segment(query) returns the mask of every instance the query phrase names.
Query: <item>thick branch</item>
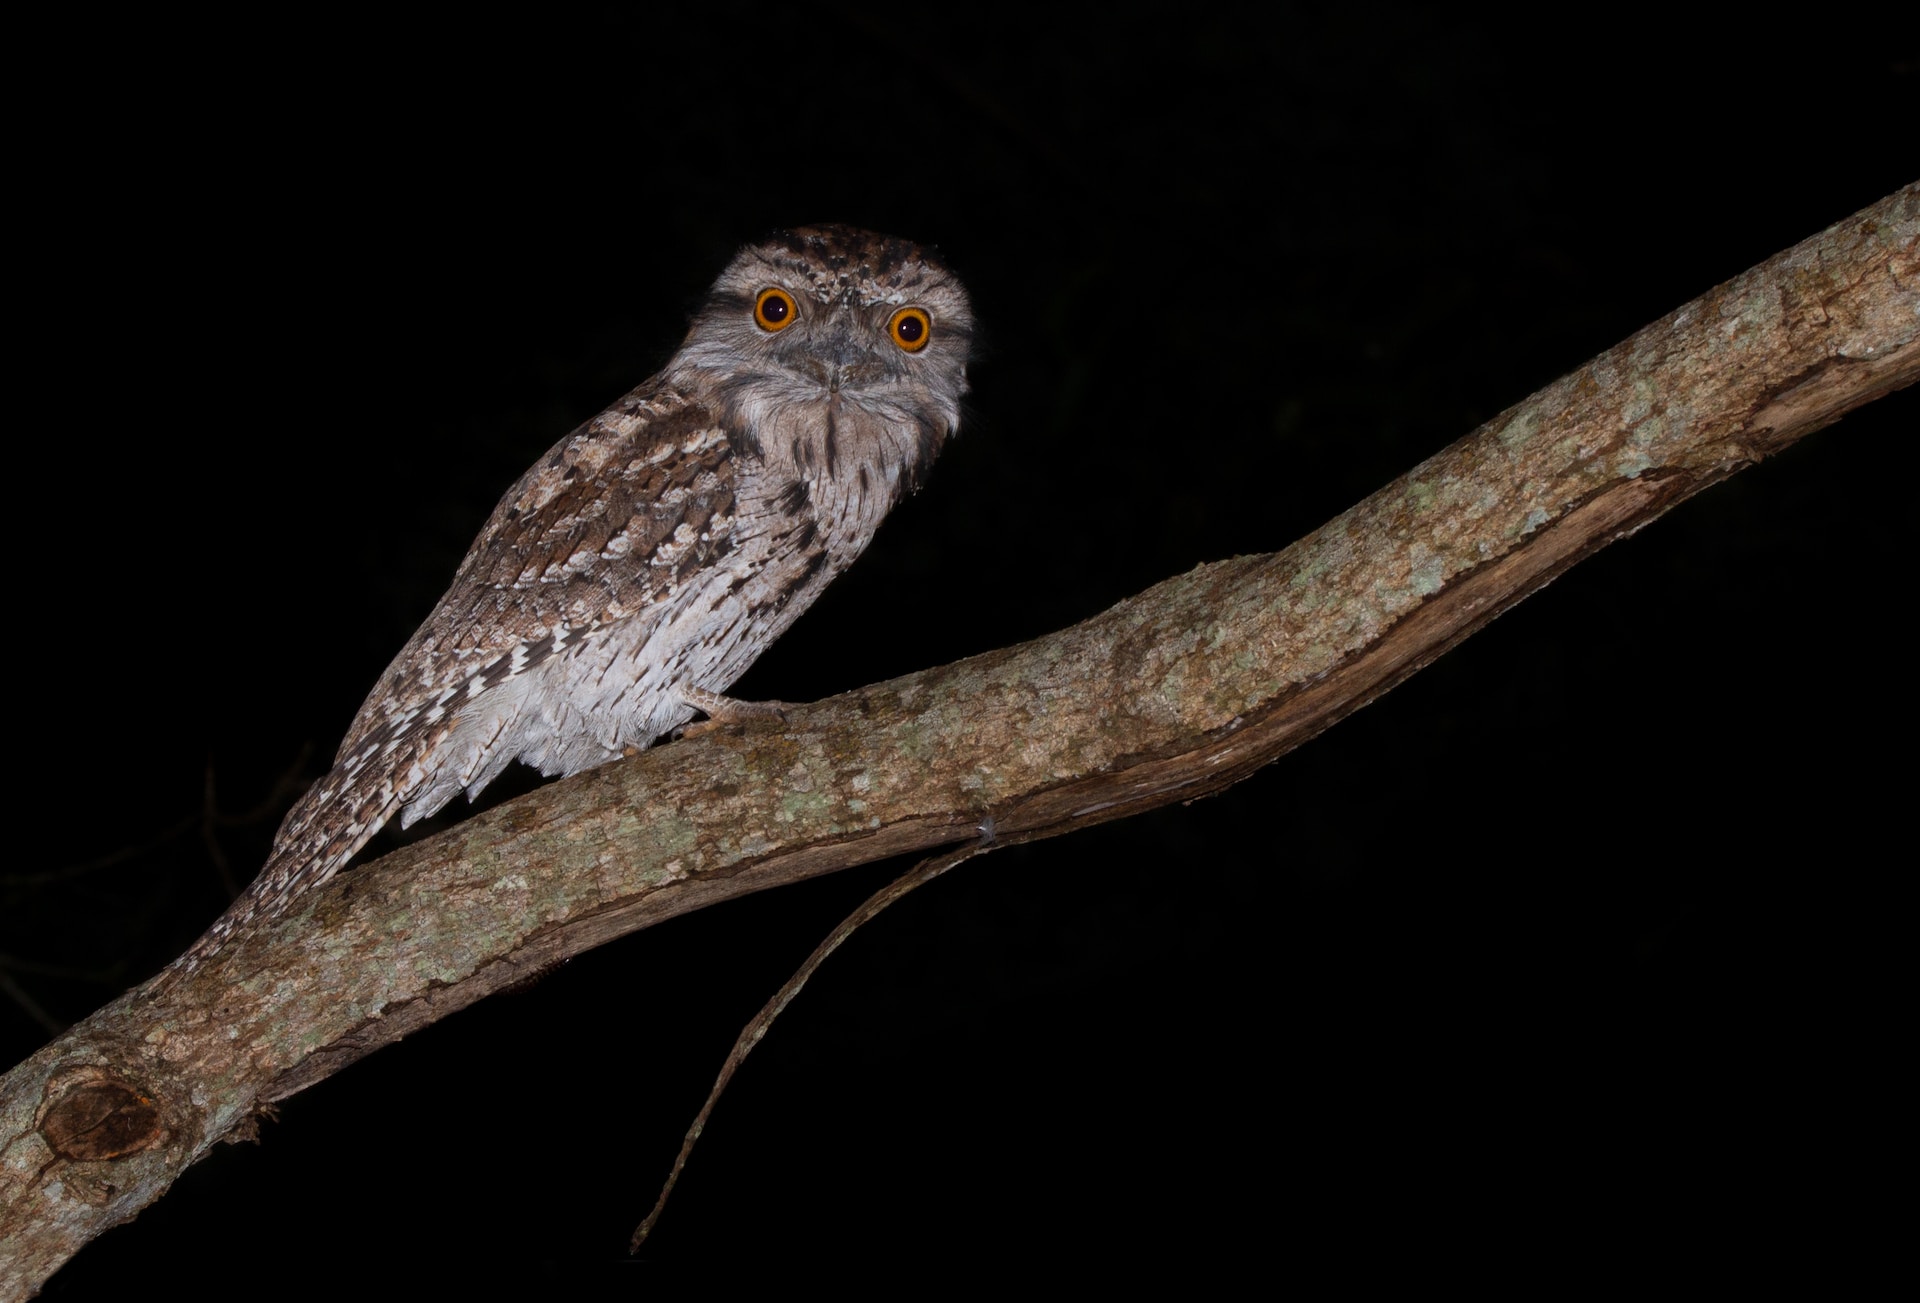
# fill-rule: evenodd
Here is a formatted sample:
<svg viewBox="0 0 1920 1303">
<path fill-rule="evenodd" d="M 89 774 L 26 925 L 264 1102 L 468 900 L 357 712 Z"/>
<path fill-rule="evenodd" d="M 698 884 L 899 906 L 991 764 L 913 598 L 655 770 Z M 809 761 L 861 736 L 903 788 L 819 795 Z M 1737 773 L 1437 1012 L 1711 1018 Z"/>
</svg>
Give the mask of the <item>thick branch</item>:
<svg viewBox="0 0 1920 1303">
<path fill-rule="evenodd" d="M 1 1297 L 28 1293 L 93 1235 L 135 1215 L 216 1141 L 247 1130 L 255 1113 L 385 1044 L 569 955 L 714 901 L 977 835 L 1041 838 L 1215 791 L 1244 777 L 1387 690 L 1578 561 L 1705 488 L 1920 375 L 1920 186 L 1909 187 L 1692 302 L 1485 425 L 1283 552 L 1205 565 L 1051 637 L 846 694 L 798 712 L 787 727 L 712 733 L 559 783 L 355 871 L 159 997 L 118 999 L 11 1071 L 0 1091 Z"/>
</svg>

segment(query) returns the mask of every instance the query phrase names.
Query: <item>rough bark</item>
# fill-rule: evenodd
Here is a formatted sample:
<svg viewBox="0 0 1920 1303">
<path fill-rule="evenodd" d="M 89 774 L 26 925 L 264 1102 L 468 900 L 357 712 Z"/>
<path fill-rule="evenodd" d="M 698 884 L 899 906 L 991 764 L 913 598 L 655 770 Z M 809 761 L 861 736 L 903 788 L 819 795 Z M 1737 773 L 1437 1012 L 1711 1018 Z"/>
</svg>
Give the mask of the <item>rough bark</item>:
<svg viewBox="0 0 1920 1303">
<path fill-rule="evenodd" d="M 1920 185 L 1910 186 L 1693 301 L 1486 424 L 1283 552 L 1203 565 L 1056 635 L 846 694 L 793 713 L 787 725 L 715 731 L 552 786 L 352 872 L 159 997 L 123 996 L 13 1069 L 0 1086 L 0 1297 L 25 1297 L 95 1234 L 136 1215 L 215 1142 L 249 1133 L 256 1113 L 381 1046 L 567 956 L 705 904 L 866 862 L 977 837 L 1038 839 L 1227 787 L 1375 698 L 1577 562 L 1703 489 L 1920 376 Z"/>
</svg>

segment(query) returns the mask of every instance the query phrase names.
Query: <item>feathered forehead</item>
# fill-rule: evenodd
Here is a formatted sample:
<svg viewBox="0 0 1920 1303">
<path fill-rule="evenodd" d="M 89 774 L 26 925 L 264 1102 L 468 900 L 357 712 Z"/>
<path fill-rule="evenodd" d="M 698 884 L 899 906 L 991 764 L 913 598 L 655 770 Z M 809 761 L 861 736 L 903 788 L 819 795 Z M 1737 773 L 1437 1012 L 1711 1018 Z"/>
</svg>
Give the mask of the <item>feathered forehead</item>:
<svg viewBox="0 0 1920 1303">
<path fill-rule="evenodd" d="M 763 277 L 774 272 L 780 281 L 823 302 L 847 301 L 862 306 L 906 303 L 937 289 L 949 295 L 961 294 L 957 282 L 938 259 L 915 243 L 838 224 L 803 227 L 779 232 L 741 251 L 724 279 Z"/>
</svg>

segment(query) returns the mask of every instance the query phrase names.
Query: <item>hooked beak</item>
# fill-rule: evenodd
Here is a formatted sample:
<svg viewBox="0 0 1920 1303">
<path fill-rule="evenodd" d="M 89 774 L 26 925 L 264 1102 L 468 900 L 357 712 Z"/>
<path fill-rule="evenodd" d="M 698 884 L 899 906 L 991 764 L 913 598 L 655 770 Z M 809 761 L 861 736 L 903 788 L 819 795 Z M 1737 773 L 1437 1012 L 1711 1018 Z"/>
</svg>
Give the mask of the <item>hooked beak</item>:
<svg viewBox="0 0 1920 1303">
<path fill-rule="evenodd" d="M 856 388 L 863 365 L 871 360 L 863 341 L 855 339 L 850 322 L 837 321 L 830 336 L 819 343 L 807 360 L 807 367 L 830 394 L 838 394 L 842 389 Z"/>
</svg>

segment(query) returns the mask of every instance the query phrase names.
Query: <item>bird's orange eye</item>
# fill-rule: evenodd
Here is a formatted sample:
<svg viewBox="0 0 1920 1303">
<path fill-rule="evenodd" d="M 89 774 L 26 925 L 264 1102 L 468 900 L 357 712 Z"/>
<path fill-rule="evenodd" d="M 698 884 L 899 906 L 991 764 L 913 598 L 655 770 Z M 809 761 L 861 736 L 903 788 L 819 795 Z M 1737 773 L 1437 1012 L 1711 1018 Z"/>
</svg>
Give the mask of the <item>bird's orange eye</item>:
<svg viewBox="0 0 1920 1303">
<path fill-rule="evenodd" d="M 778 332 L 791 324 L 797 317 L 796 305 L 792 297 L 783 290 L 771 287 L 761 290 L 755 301 L 754 319 L 761 328 L 770 332 Z"/>
<path fill-rule="evenodd" d="M 930 339 L 932 322 L 928 313 L 918 307 L 905 307 L 895 312 L 889 321 L 888 332 L 894 343 L 909 353 L 916 353 L 924 348 Z"/>
</svg>

